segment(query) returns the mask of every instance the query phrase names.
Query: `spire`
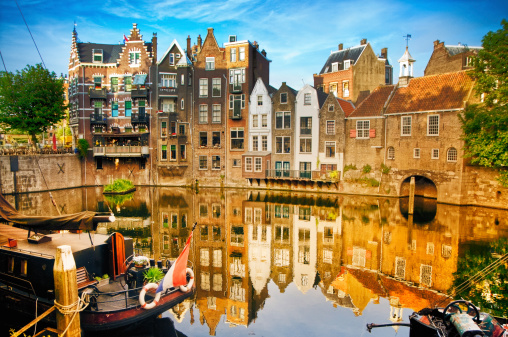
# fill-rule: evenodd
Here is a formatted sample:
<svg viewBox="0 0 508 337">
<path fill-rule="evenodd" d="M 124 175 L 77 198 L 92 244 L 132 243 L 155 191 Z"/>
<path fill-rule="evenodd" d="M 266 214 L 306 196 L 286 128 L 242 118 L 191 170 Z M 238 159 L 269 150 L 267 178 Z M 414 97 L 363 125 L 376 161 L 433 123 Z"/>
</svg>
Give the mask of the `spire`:
<svg viewBox="0 0 508 337">
<path fill-rule="evenodd" d="M 408 42 L 411 37 L 412 36 L 408 34 L 405 38 L 407 42 L 406 43 L 406 48 L 404 53 L 402 57 L 398 61 L 400 65 L 399 82 L 399 86 L 407 86 L 411 78 L 413 78 L 413 65 L 416 60 L 412 58 L 408 50 Z"/>
</svg>

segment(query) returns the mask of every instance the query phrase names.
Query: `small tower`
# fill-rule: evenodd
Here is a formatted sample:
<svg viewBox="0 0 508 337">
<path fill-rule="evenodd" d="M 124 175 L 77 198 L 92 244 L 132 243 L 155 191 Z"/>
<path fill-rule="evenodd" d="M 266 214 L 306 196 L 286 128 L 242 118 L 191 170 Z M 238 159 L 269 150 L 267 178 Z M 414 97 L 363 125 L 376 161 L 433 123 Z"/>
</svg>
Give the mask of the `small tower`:
<svg viewBox="0 0 508 337">
<path fill-rule="evenodd" d="M 407 86 L 411 78 L 413 78 L 413 64 L 415 61 L 410 54 L 408 50 L 408 44 L 407 42 L 406 44 L 406 49 L 403 55 L 398 61 L 400 64 L 399 82 L 399 86 L 403 87 Z M 411 35 L 407 34 L 409 35 L 405 36 L 406 40 L 408 42 L 411 37 Z"/>
</svg>

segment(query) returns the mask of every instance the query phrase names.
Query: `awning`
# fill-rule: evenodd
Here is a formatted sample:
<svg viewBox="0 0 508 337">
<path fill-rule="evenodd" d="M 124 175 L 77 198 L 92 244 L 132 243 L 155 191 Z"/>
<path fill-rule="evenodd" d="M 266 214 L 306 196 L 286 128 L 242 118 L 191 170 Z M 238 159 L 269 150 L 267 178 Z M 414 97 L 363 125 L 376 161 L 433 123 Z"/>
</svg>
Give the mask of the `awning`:
<svg viewBox="0 0 508 337">
<path fill-rule="evenodd" d="M 144 85 L 146 80 L 147 74 L 138 74 L 137 76 L 136 74 L 133 82 L 133 85 Z"/>
</svg>

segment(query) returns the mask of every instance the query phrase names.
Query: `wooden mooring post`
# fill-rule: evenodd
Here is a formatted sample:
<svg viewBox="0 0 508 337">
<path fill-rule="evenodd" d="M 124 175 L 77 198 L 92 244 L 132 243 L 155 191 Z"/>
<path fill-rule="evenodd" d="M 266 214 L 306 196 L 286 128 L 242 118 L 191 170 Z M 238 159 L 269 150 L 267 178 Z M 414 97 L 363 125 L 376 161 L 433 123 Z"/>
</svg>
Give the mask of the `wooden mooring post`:
<svg viewBox="0 0 508 337">
<path fill-rule="evenodd" d="M 57 247 L 57 249 L 53 273 L 54 274 L 55 304 L 58 308 L 63 308 L 68 313 L 62 313 L 58 309 L 56 314 L 57 324 L 57 328 L 60 334 L 66 331 L 65 337 L 80 337 L 81 333 L 79 312 L 75 312 L 79 307 L 76 271 L 76 267 L 71 248 L 70 246 L 64 245 Z"/>
<path fill-rule="evenodd" d="M 409 195 L 408 214 L 414 214 L 414 204 L 415 186 L 415 177 L 413 176 L 410 181 Z"/>
</svg>

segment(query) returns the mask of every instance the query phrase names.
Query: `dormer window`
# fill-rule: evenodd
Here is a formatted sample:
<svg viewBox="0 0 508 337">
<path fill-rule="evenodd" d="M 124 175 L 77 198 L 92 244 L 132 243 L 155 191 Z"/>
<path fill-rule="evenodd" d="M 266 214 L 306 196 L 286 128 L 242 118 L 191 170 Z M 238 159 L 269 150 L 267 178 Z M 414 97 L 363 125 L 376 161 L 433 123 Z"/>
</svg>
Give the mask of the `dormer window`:
<svg viewBox="0 0 508 337">
<path fill-rule="evenodd" d="M 351 64 L 351 60 L 345 60 L 344 63 L 344 70 L 345 70 L 349 69 Z"/>
<path fill-rule="evenodd" d="M 102 63 L 103 61 L 103 50 L 101 49 L 93 49 L 93 63 Z"/>
<path fill-rule="evenodd" d="M 337 72 L 338 70 L 338 62 L 334 62 L 336 63 L 332 63 L 332 72 Z"/>
</svg>

